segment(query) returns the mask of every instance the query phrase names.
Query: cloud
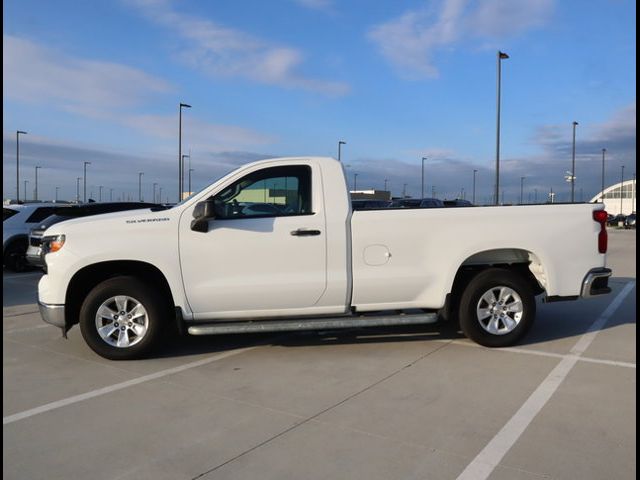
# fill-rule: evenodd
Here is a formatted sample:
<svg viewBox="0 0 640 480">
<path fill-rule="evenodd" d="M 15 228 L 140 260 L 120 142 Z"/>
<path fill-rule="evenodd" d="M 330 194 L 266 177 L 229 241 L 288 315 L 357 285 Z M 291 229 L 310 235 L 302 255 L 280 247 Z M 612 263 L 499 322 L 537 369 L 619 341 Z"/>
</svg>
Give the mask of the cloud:
<svg viewBox="0 0 640 480">
<path fill-rule="evenodd" d="M 59 109 L 74 112 L 99 112 L 105 109 L 112 110 L 127 109 L 151 99 L 156 95 L 171 92 L 173 88 L 168 82 L 131 67 L 116 63 L 76 58 L 64 54 L 26 39 L 3 34 L 3 97 L 28 103 L 52 105 Z"/>
<path fill-rule="evenodd" d="M 169 0 L 134 0 L 128 4 L 135 6 L 147 19 L 173 32 L 180 40 L 178 57 L 193 69 L 200 70 L 213 77 L 244 78 L 253 82 L 289 88 L 298 88 L 317 92 L 328 95 L 344 95 L 350 90 L 346 83 L 315 79 L 306 76 L 298 72 L 304 60 L 303 52 L 295 48 L 277 45 L 244 32 L 223 26 L 212 21 L 176 11 Z"/>
<path fill-rule="evenodd" d="M 553 8 L 553 0 L 489 0 L 482 2 L 472 2 L 468 0 L 441 0 L 417 9 L 408 11 L 397 18 L 371 28 L 368 33 L 368 38 L 376 44 L 381 55 L 399 71 L 402 76 L 412 79 L 435 78 L 440 74 L 433 58 L 439 51 L 452 48 L 466 41 L 501 39 L 519 34 L 545 24 L 550 18 Z"/>
</svg>

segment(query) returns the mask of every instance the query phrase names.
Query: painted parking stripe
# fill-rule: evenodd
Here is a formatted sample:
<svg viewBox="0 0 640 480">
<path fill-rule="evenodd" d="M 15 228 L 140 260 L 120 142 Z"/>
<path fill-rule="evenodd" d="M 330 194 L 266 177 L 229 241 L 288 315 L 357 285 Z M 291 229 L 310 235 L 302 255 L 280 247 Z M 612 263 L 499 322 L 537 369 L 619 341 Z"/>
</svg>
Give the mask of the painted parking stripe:
<svg viewBox="0 0 640 480">
<path fill-rule="evenodd" d="M 247 352 L 258 347 L 259 345 L 233 350 L 232 350 L 215 355 L 211 357 L 154 373 L 92 391 L 77 395 L 53 402 L 15 414 L 3 417 L 3 425 L 9 424 L 40 414 L 103 395 L 143 383 L 161 378 L 181 372 L 190 369 L 202 366 L 220 360 Z"/>
<path fill-rule="evenodd" d="M 458 477 L 458 480 L 484 480 L 488 478 L 496 467 L 548 401 L 564 380 L 578 360 L 579 356 L 589 347 L 596 335 L 622 303 L 635 286 L 635 280 L 627 284 L 600 316 L 581 337 L 571 350 L 572 355 L 566 355 L 531 395 L 517 412 L 465 469 Z"/>
</svg>

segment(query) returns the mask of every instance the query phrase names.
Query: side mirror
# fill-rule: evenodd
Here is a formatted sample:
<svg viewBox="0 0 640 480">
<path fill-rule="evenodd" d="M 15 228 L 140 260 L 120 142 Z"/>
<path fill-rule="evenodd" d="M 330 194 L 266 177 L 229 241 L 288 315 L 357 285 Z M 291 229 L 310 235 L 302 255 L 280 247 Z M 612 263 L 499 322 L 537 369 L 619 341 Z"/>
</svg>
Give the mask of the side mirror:
<svg viewBox="0 0 640 480">
<path fill-rule="evenodd" d="M 193 231 L 204 232 L 208 232 L 208 223 L 209 219 L 215 218 L 215 214 L 214 199 L 209 199 L 204 201 L 197 203 L 193 211 L 193 215 L 194 219 L 191 223 L 191 228 Z"/>
</svg>

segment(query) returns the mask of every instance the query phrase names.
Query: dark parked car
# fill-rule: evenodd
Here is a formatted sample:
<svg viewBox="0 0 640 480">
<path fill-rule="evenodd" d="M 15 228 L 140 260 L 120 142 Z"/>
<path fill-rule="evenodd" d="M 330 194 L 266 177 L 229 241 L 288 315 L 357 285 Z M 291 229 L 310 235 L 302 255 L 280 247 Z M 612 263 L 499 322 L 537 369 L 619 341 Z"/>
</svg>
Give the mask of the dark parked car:
<svg viewBox="0 0 640 480">
<path fill-rule="evenodd" d="M 82 217 L 129 210 L 150 208 L 157 209 L 163 209 L 168 208 L 162 205 L 142 202 L 108 202 L 104 203 L 90 203 L 79 205 L 66 206 L 54 209 L 53 212 L 30 231 L 28 247 L 26 253 L 26 261 L 31 265 L 38 267 L 45 267 L 44 260 L 41 256 L 41 245 L 42 237 L 46 229 L 53 225 L 66 220 Z"/>
<path fill-rule="evenodd" d="M 445 207 L 442 201 L 435 198 L 425 198 L 423 199 L 400 199 L 394 200 L 392 204 L 392 208 L 434 208 Z"/>
<path fill-rule="evenodd" d="M 461 199 L 454 199 L 452 200 L 444 200 L 444 206 L 449 207 L 458 207 L 473 206 L 473 205 L 470 201 Z"/>
<path fill-rule="evenodd" d="M 637 214 L 633 213 L 626 217 L 624 221 L 624 228 L 627 229 L 635 229 L 636 227 L 636 215 Z"/>
<path fill-rule="evenodd" d="M 365 200 L 360 199 L 351 201 L 353 210 L 378 209 L 391 207 L 392 202 L 387 200 Z"/>
<path fill-rule="evenodd" d="M 607 224 L 610 226 L 618 226 L 620 222 L 624 222 L 626 218 L 626 215 L 622 214 L 618 214 L 609 218 L 608 217 Z"/>
</svg>

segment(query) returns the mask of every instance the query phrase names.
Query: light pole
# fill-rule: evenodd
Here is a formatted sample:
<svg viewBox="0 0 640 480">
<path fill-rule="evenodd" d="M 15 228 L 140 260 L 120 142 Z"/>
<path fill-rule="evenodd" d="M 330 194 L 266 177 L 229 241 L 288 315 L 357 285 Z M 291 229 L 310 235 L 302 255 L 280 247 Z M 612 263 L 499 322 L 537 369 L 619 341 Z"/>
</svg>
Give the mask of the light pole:
<svg viewBox="0 0 640 480">
<path fill-rule="evenodd" d="M 99 200 L 97 201 L 101 202 L 102 192 L 103 187 L 101 184 L 99 187 Z"/>
<path fill-rule="evenodd" d="M 138 173 L 139 179 L 139 201 L 142 202 L 142 197 L 141 181 L 143 174 L 144 176 L 144 172 L 140 172 Z"/>
<path fill-rule="evenodd" d="M 536 203 L 537 205 L 538 191 L 536 187 L 534 190 L 534 203 Z"/>
<path fill-rule="evenodd" d="M 111 188 L 109 189 L 110 191 L 110 195 L 109 197 L 111 203 L 113 200 L 113 190 L 115 189 Z"/>
<path fill-rule="evenodd" d="M 83 182 L 84 186 L 84 195 L 83 193 L 84 199 L 84 203 L 88 202 L 87 201 L 86 192 L 86 180 L 87 176 L 86 175 L 86 171 L 87 165 L 91 164 L 91 162 L 85 161 L 84 164 L 84 178 Z"/>
<path fill-rule="evenodd" d="M 432 188 L 432 198 L 436 198 L 436 194 L 435 185 L 433 185 Z"/>
<path fill-rule="evenodd" d="M 384 179 L 384 191 L 388 191 L 387 190 L 388 179 Z"/>
<path fill-rule="evenodd" d="M 523 197 L 524 181 L 526 177 L 523 176 L 520 178 L 521 182 L 520 201 L 520 204 L 523 204 Z"/>
<path fill-rule="evenodd" d="M 40 166 L 35 166 L 35 184 L 34 199 L 37 203 L 38 199 L 38 169 L 43 168 Z"/>
<path fill-rule="evenodd" d="M 601 183 L 601 203 L 604 203 L 604 199 L 605 179 L 605 158 L 606 148 L 602 148 L 602 162 Z"/>
<path fill-rule="evenodd" d="M 55 200 L 53 201 L 57 202 L 58 200 L 58 192 L 60 187 L 58 186 L 56 186 L 55 189 Z"/>
<path fill-rule="evenodd" d="M 182 156 L 181 152 L 182 146 L 182 108 L 191 108 L 191 105 L 180 103 L 179 106 L 179 150 L 178 155 L 179 165 L 178 188 L 178 203 L 182 200 L 183 182 L 183 175 Z"/>
<path fill-rule="evenodd" d="M 338 161 L 341 161 L 341 146 L 346 144 L 346 142 L 341 140 L 338 143 Z"/>
<path fill-rule="evenodd" d="M 153 203 L 156 203 L 156 189 L 157 183 L 153 183 Z"/>
<path fill-rule="evenodd" d="M 427 161 L 427 157 L 422 157 L 422 161 L 421 182 L 421 198 L 424 198 L 424 163 L 426 159 Z"/>
<path fill-rule="evenodd" d="M 406 188 L 408 184 L 406 183 L 404 183 L 403 186 L 403 192 L 402 194 L 403 198 L 406 198 Z"/>
<path fill-rule="evenodd" d="M 354 193 L 357 189 L 357 179 L 358 173 L 354 173 L 353 176 L 354 174 Z"/>
<path fill-rule="evenodd" d="M 621 167 L 621 178 L 620 197 L 620 214 L 622 214 L 623 208 L 623 195 L 624 191 L 623 187 L 624 179 L 624 171 L 625 167 L 623 164 Z"/>
<path fill-rule="evenodd" d="M 162 187 L 159 187 L 159 203 L 162 203 L 162 189 L 163 191 Z"/>
<path fill-rule="evenodd" d="M 17 130 L 16 133 L 16 199 L 18 203 L 20 198 L 19 193 L 19 135 L 22 134 L 24 135 L 28 133 L 25 131 Z M 25 193 L 25 199 L 26 197 L 26 191 Z"/>
<path fill-rule="evenodd" d="M 497 86 L 496 105 L 497 109 L 496 126 L 496 171 L 495 194 L 495 199 L 496 205 L 499 204 L 500 178 L 499 162 L 500 158 L 500 119 L 501 97 L 501 61 L 504 59 L 508 59 L 509 57 L 506 53 L 499 51 L 497 53 Z"/>
<path fill-rule="evenodd" d="M 475 169 L 473 171 L 473 180 L 472 199 L 472 203 L 475 204 L 476 190 L 476 175 L 478 171 L 479 170 Z"/>
<path fill-rule="evenodd" d="M 194 170 L 193 168 L 189 168 L 188 173 L 188 177 L 189 191 L 190 195 L 192 192 L 191 187 L 191 183 L 192 173 Z M 285 176 L 285 180 L 286 182 L 286 178 Z"/>
<path fill-rule="evenodd" d="M 78 205 L 80 202 L 80 180 L 83 178 L 81 177 L 77 177 L 77 190 L 76 201 Z"/>
<path fill-rule="evenodd" d="M 27 188 L 28 180 L 24 180 L 24 197 L 25 203 L 27 200 Z"/>
<path fill-rule="evenodd" d="M 571 203 L 574 203 L 575 197 L 575 177 L 576 179 L 575 170 L 575 156 L 576 134 L 576 127 L 578 124 L 578 122 L 574 121 L 572 122 L 573 130 L 572 153 L 572 158 L 571 181 Z"/>
</svg>

